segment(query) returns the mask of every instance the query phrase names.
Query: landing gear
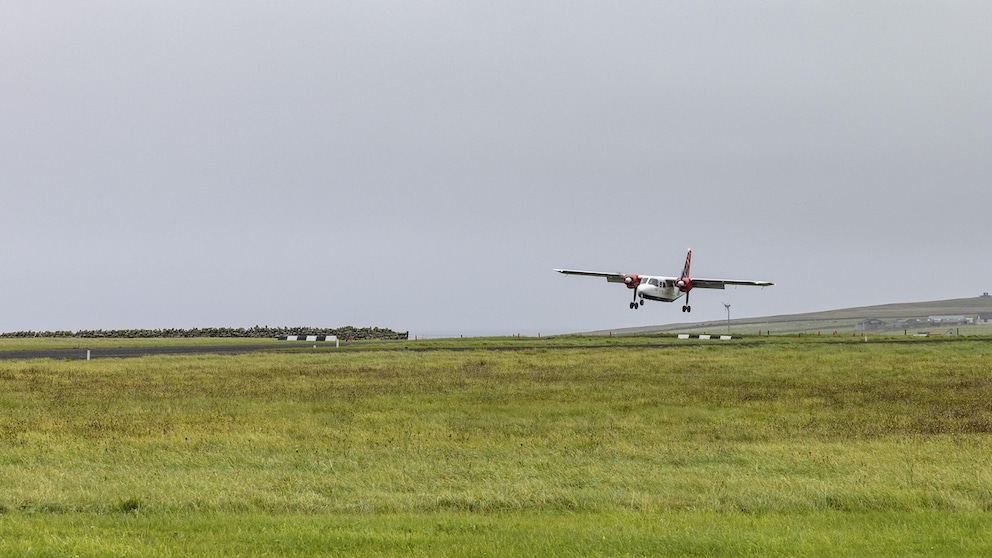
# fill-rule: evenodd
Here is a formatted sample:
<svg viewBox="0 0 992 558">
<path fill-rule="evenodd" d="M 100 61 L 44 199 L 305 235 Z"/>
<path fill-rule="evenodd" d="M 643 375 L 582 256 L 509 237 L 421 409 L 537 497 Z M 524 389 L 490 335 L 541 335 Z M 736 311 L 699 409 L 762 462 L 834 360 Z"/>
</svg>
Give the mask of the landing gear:
<svg viewBox="0 0 992 558">
<path fill-rule="evenodd" d="M 691 312 L 691 306 L 687 305 L 685 305 L 682 307 L 682 311 L 685 312 Z"/>
<path fill-rule="evenodd" d="M 635 289 L 634 297 L 633 301 L 629 303 L 629 308 L 635 310 L 639 308 L 640 306 L 644 305 L 645 302 L 642 298 L 639 302 L 637 299 L 637 294 Z"/>
</svg>

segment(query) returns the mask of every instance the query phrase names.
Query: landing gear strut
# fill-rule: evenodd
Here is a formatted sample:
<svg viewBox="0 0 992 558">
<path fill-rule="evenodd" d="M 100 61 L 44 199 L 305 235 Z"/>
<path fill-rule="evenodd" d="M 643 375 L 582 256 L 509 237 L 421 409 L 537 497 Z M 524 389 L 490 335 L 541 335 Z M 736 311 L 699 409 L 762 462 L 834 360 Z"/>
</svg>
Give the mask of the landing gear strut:
<svg viewBox="0 0 992 558">
<path fill-rule="evenodd" d="M 682 307 L 682 312 L 687 313 L 687 312 L 691 312 L 691 306 L 688 304 L 689 300 L 689 294 L 690 293 L 686 292 L 686 303 L 687 304 Z"/>
<path fill-rule="evenodd" d="M 637 310 L 640 306 L 644 305 L 645 301 L 642 299 L 638 302 L 637 297 L 636 288 L 635 290 L 632 303 L 631 301 L 628 308 Z"/>
</svg>

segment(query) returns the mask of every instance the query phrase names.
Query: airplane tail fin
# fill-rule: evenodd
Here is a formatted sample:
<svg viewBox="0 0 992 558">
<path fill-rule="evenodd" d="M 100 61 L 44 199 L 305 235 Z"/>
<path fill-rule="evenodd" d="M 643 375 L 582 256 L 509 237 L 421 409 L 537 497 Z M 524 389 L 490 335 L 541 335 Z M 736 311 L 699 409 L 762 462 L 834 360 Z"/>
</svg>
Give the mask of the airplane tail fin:
<svg viewBox="0 0 992 558">
<path fill-rule="evenodd" d="M 692 251 L 689 247 L 687 254 L 684 266 L 682 273 L 681 278 L 690 278 L 690 273 L 691 255 Z"/>
</svg>

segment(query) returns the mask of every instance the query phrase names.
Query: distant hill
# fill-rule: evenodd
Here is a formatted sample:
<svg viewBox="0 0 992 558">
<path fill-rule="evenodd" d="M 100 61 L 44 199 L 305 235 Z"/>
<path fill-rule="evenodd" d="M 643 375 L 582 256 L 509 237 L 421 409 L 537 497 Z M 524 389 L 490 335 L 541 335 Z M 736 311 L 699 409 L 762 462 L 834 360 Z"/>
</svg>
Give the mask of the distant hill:
<svg viewBox="0 0 992 558">
<path fill-rule="evenodd" d="M 987 294 L 978 297 L 925 302 L 887 304 L 807 313 L 750 318 L 732 319 L 729 323 L 731 332 L 756 335 L 759 330 L 773 334 L 814 333 L 831 334 L 835 332 L 850 334 L 854 332 L 906 332 L 916 333 L 926 331 L 942 333 L 952 328 L 960 329 L 961 333 L 992 333 L 992 324 L 959 323 L 952 318 L 933 323 L 930 318 L 936 316 L 951 317 L 962 316 L 967 320 L 973 320 L 980 314 L 992 314 L 992 297 Z M 726 331 L 729 322 L 725 320 L 691 323 L 681 323 L 612 330 L 612 334 L 676 333 L 721 333 Z M 607 330 L 592 333 L 607 334 Z"/>
</svg>

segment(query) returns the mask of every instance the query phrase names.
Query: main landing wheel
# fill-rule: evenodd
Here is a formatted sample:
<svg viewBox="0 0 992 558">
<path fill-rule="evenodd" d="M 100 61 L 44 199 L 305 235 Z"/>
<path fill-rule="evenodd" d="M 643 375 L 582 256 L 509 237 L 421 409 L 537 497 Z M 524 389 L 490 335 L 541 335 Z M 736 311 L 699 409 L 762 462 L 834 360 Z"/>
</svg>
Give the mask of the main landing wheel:
<svg viewBox="0 0 992 558">
<path fill-rule="evenodd" d="M 685 312 L 691 312 L 691 306 L 686 305 L 682 307 L 682 311 Z"/>
</svg>

